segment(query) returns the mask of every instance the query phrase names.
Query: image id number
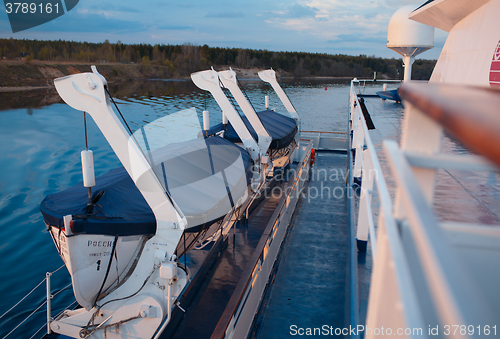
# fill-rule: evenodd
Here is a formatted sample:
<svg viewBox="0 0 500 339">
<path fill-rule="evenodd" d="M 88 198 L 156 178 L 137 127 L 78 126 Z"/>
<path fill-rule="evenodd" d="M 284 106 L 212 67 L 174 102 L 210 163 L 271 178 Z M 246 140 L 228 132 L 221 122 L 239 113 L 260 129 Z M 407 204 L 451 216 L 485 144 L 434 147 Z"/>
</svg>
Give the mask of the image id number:
<svg viewBox="0 0 500 339">
<path fill-rule="evenodd" d="M 470 326 L 462 325 L 444 325 L 444 335 L 475 335 L 473 334 L 480 335 L 486 335 L 484 336 L 492 335 L 496 336 L 497 332 L 496 324 L 495 326 L 483 325 L 485 326 L 478 326 L 468 325 Z"/>
<path fill-rule="evenodd" d="M 53 4 L 49 3 L 44 4 L 40 3 L 41 4 L 31 3 L 5 3 L 7 14 L 15 13 L 16 14 L 21 13 L 26 14 L 30 13 L 33 14 L 38 13 L 42 14 L 45 13 L 49 14 L 53 12 L 58 13 L 59 8 L 58 3 Z"/>
</svg>

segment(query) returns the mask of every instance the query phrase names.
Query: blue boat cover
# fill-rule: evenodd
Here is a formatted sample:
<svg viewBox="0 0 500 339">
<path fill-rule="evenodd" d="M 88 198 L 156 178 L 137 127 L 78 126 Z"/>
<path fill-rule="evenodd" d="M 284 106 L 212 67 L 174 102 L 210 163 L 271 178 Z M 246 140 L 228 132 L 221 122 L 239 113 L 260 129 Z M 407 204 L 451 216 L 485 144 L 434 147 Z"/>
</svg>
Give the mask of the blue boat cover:
<svg viewBox="0 0 500 339">
<path fill-rule="evenodd" d="M 376 92 L 377 95 L 383 99 L 393 100 L 399 103 L 400 101 L 401 103 L 401 99 L 400 97 L 397 89 L 393 89 L 395 90 L 381 91 Z"/>
<path fill-rule="evenodd" d="M 154 235 L 156 231 L 156 222 L 154 214 L 142 195 L 123 166 L 96 178 L 96 185 L 92 188 L 94 200 L 99 194 L 101 196 L 94 207 L 94 214 L 86 214 L 88 199 L 88 189 L 84 187 L 82 182 L 63 191 L 46 196 L 42 202 L 40 208 L 46 224 L 60 228 L 64 228 L 63 216 L 68 215 L 73 215 L 73 234 L 97 234 L 121 236 L 138 235 Z M 181 156 L 177 155 L 168 157 L 169 146 L 159 150 L 158 154 L 167 160 L 157 165 L 166 171 L 167 184 L 171 191 L 181 187 L 181 195 L 183 185 L 188 186 L 213 172 L 218 173 L 236 160 L 237 155 L 241 154 L 245 171 L 246 178 L 245 187 L 249 184 L 252 177 L 250 162 L 250 156 L 247 151 L 222 138 L 216 136 L 204 139 L 208 156 L 201 154 L 199 149 L 185 153 Z M 203 211 L 198 211 L 192 206 L 183 206 L 188 203 L 192 205 L 196 200 L 180 196 L 180 204 L 174 194 L 174 198 L 188 220 L 188 225 L 192 213 L 207 213 Z M 193 225 L 200 229 L 216 220 L 206 220 L 203 224 Z M 187 142 L 197 146 L 203 141 L 195 139 Z M 183 148 L 189 147 L 183 142 Z M 204 197 L 197 196 L 198 201 Z M 207 160 L 210 164 L 207 170 Z M 213 146 L 223 146 L 218 148 Z"/>
<path fill-rule="evenodd" d="M 266 111 L 256 112 L 266 130 L 272 138 L 272 141 L 269 148 L 275 150 L 284 148 L 288 146 L 294 138 L 297 131 L 297 126 L 295 121 L 291 118 L 275 112 L 271 110 L 264 110 Z M 224 138 L 235 143 L 242 142 L 230 123 L 228 123 L 224 133 Z M 242 118 L 252 136 L 255 140 L 259 140 L 257 134 L 249 122 L 247 117 L 242 116 Z M 214 126 L 208 131 L 208 135 L 213 135 L 225 129 L 222 123 Z"/>
</svg>

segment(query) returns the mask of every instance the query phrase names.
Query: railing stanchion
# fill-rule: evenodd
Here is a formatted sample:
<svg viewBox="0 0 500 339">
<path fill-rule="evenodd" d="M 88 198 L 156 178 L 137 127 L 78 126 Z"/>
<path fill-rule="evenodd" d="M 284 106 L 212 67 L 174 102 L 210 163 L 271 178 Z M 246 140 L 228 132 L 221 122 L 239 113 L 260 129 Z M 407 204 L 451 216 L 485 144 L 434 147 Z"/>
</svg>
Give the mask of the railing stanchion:
<svg viewBox="0 0 500 339">
<path fill-rule="evenodd" d="M 52 273 L 48 272 L 46 274 L 46 280 L 47 300 L 47 334 L 50 334 L 51 332 L 50 326 L 51 322 L 51 277 Z"/>
</svg>

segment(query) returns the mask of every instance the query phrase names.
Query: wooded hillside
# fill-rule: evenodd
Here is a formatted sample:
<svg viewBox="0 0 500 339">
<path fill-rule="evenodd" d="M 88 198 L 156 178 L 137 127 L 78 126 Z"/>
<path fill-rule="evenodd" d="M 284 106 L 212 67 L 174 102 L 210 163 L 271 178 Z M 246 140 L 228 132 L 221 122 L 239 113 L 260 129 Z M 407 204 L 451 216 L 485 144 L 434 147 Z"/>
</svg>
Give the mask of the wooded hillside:
<svg viewBox="0 0 500 339">
<path fill-rule="evenodd" d="M 369 57 L 365 55 L 353 56 L 339 54 L 335 55 L 299 52 L 274 52 L 266 50 L 260 50 L 198 46 L 189 44 L 179 45 L 163 45 L 135 44 L 129 45 L 118 42 L 114 44 L 106 40 L 104 43 L 94 43 L 66 41 L 52 41 L 0 39 L 0 56 L 10 59 L 22 58 L 28 63 L 34 59 L 49 61 L 99 63 L 117 62 L 125 64 L 129 63 L 140 64 L 146 66 L 158 66 L 167 68 L 163 73 L 171 77 L 186 76 L 193 72 L 213 66 L 233 66 L 243 68 L 266 68 L 271 67 L 297 77 L 312 76 L 355 77 L 373 77 L 373 72 L 377 72 L 379 78 L 401 79 L 403 73 L 401 59 Z M 418 59 L 413 66 L 412 79 L 419 80 L 428 80 L 437 61 L 433 60 Z"/>
</svg>

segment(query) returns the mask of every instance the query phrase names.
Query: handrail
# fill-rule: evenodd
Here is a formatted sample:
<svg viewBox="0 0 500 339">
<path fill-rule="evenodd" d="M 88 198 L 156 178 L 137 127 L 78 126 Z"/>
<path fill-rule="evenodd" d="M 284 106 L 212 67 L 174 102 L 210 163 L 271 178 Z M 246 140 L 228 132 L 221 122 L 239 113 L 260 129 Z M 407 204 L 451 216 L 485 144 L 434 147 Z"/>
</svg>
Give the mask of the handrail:
<svg viewBox="0 0 500 339">
<path fill-rule="evenodd" d="M 414 241 L 416 251 L 422 263 L 423 272 L 427 280 L 430 292 L 434 300 L 438 315 L 444 324 L 481 324 L 486 321 L 493 321 L 487 311 L 478 313 L 479 305 L 483 301 L 473 288 L 473 283 L 470 278 L 462 268 L 457 259 L 452 253 L 451 247 L 444 237 L 438 226 L 438 222 L 420 189 L 419 184 L 403 152 L 394 141 L 384 141 L 384 147 L 389 155 L 388 159 L 396 179 L 399 189 L 402 193 L 401 198 L 404 203 L 406 215 Z M 466 337 L 462 332 L 460 337 Z"/>
<path fill-rule="evenodd" d="M 450 240 L 456 237 L 453 228 L 445 231 L 432 209 L 435 187 L 436 170 L 441 168 L 459 170 L 494 171 L 499 170 L 485 159 L 475 155 L 452 155 L 440 153 L 442 131 L 445 130 L 468 148 L 500 165 L 500 152 L 497 148 L 500 143 L 500 118 L 497 113 L 500 102 L 500 91 L 472 87 L 414 83 L 406 83 L 400 87 L 399 93 L 405 103 L 405 110 L 400 147 L 393 141 L 384 141 L 384 148 L 396 186 L 392 213 L 383 208 L 382 200 L 377 235 L 377 253 L 374 258 L 367 317 L 367 328 L 404 326 L 406 337 L 424 336 L 429 337 L 433 334 L 425 329 L 429 320 L 441 326 L 453 324 L 472 324 L 477 327 L 486 326 L 495 322 L 488 298 L 471 274 L 469 264 L 462 262 L 458 254 L 464 247 L 458 246 Z M 353 138 L 356 147 L 356 161 L 354 174 L 362 175 L 362 189 L 366 179 L 366 170 L 374 167 L 368 162 L 371 147 L 368 132 L 364 127 L 361 114 L 350 105 L 357 123 Z M 482 333 L 463 332 L 450 334 L 455 338 L 479 337 Z M 370 213 L 369 209 L 361 209 L 366 200 L 360 199 L 360 215 Z M 405 330 L 417 329 L 417 335 Z M 373 338 L 372 333 L 366 338 Z M 378 164 L 376 156 L 374 162 Z M 401 305 L 396 307 L 387 305 Z"/>
<path fill-rule="evenodd" d="M 402 99 L 414 106 L 424 114 L 438 123 L 465 146 L 475 152 L 484 156 L 496 164 L 500 166 L 500 118 L 498 108 L 500 104 L 500 90 L 468 86 L 428 84 L 408 82 L 399 87 L 399 93 Z"/>
<path fill-rule="evenodd" d="M 34 310 L 25 318 L 15 327 L 6 335 L 2 338 L 4 339 L 8 337 L 14 332 L 22 325 L 32 316 L 39 310 L 48 302 L 46 301 L 44 301 Z M 46 325 L 45 323 L 44 326 Z"/>
<path fill-rule="evenodd" d="M 353 141 L 355 144 L 351 146 L 356 148 L 356 162 L 354 170 L 354 174 L 363 172 L 363 180 L 370 182 L 367 188 L 362 187 L 362 195 L 366 196 L 371 193 L 373 184 L 376 183 L 381 203 L 381 210 L 384 216 L 388 216 L 392 215 L 392 202 L 387 185 L 383 176 L 381 166 L 378 159 L 377 154 L 369 133 L 365 118 L 361 111 L 358 99 L 352 88 L 351 93 L 353 103 L 351 107 L 354 112 L 352 119 L 360 119 L 355 125 L 353 122 Z M 373 255 L 375 256 L 376 252 L 376 238 L 375 231 L 373 227 L 373 220 L 371 220 L 369 229 L 371 238 Z M 363 166 L 368 159 L 368 166 Z M 375 174 L 374 176 L 370 172 L 373 170 Z M 358 222 L 358 230 L 360 226 Z"/>
<path fill-rule="evenodd" d="M 22 298 L 13 306 L 8 310 L 1 315 L 0 318 L 1 319 L 11 312 L 18 306 L 27 298 L 43 285 L 45 283 L 47 283 L 52 275 L 62 269 L 65 265 L 64 264 L 52 272 L 48 272 L 45 278 L 41 281 L 29 292 Z M 40 304 L 32 311 L 18 324 L 5 335 L 2 339 L 7 338 L 19 328 L 30 318 L 40 310 L 44 305 L 48 304 L 49 299 L 47 299 Z M 48 326 L 48 320 L 31 336 L 31 338 L 35 337 L 44 327 Z M 50 295 L 50 299 L 56 295 L 67 289 L 72 285 L 69 284 L 52 295 Z M 46 285 L 50 287 L 50 284 Z"/>
<path fill-rule="evenodd" d="M 349 134 L 347 132 L 335 131 L 310 131 L 302 130 L 301 133 L 312 133 L 329 134 L 338 134 L 345 135 Z"/>
<path fill-rule="evenodd" d="M 30 295 L 43 284 L 46 280 L 46 278 L 39 283 L 28 293 L 20 300 L 13 306 L 8 310 L 1 315 L 0 318 L 1 319 L 15 308 Z"/>
<path fill-rule="evenodd" d="M 371 243 L 372 253 L 374 264 L 374 274 L 372 275 L 369 300 L 369 307 L 366 326 L 379 325 L 405 325 L 412 328 L 423 328 L 424 323 L 418 308 L 418 299 L 414 285 L 411 279 L 411 273 L 400 236 L 398 226 L 393 214 L 393 205 L 377 154 L 376 150 L 373 144 L 362 112 L 357 97 L 353 81 L 351 85 L 350 112 L 352 139 L 351 149 L 356 151 L 353 175 L 361 178 L 361 194 L 359 198 L 359 206 L 356 239 Z M 398 298 L 404 306 L 404 314 L 393 315 L 392 319 L 388 322 L 380 317 L 380 313 L 389 313 L 389 308 L 384 305 L 393 301 L 395 305 Z M 377 189 L 379 208 L 378 230 L 374 226 L 374 214 L 371 208 L 374 184 Z M 399 295 L 395 297 L 392 287 L 399 287 Z M 357 302 L 355 294 L 351 292 L 351 304 Z M 376 249 L 380 240 L 380 250 Z M 351 321 L 351 326 L 356 326 L 356 324 Z M 390 295 L 392 299 L 384 299 Z M 352 319 L 357 317 L 351 314 Z"/>
<path fill-rule="evenodd" d="M 356 327 L 360 324 L 359 299 L 358 255 L 357 251 L 356 240 L 355 242 L 356 234 L 354 216 L 355 205 L 354 200 L 353 177 L 352 171 L 353 167 L 352 150 L 352 141 L 350 135 L 347 138 L 347 151 L 348 167 L 347 186 L 348 206 L 348 214 L 349 220 L 348 224 L 350 228 L 350 242 L 348 260 L 348 266 L 349 272 L 348 276 L 349 282 L 349 294 L 350 298 L 349 303 L 346 303 L 348 308 L 346 314 L 349 314 L 349 323 L 352 327 Z M 351 111 L 348 115 L 348 122 L 349 130 L 351 130 Z M 355 334 L 349 337 L 353 339 L 358 339 L 359 335 Z M 352 82 L 351 84 L 351 96 L 353 95 Z M 350 96 L 349 100 L 353 100 Z"/>
</svg>

